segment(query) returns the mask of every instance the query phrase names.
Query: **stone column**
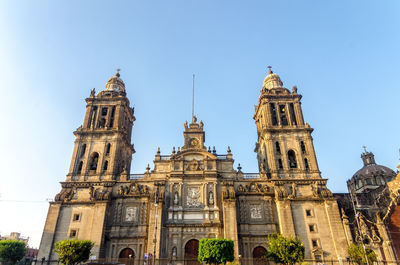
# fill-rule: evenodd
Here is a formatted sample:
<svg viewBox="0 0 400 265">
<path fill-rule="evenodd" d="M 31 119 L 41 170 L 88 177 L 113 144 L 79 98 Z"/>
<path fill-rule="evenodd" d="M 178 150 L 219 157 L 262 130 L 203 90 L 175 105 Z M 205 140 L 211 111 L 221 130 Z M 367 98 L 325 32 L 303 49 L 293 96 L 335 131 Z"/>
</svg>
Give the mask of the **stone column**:
<svg viewBox="0 0 400 265">
<path fill-rule="evenodd" d="M 237 228 L 236 207 L 236 201 L 233 199 L 226 199 L 228 200 L 223 200 L 223 224 L 224 238 L 227 238 L 233 240 L 234 244 L 235 259 L 238 259 L 239 252 L 238 243 L 239 245 Z"/>
<path fill-rule="evenodd" d="M 43 258 L 47 260 L 49 260 L 53 252 L 55 232 L 57 227 L 59 213 L 60 211 L 61 204 L 54 203 L 50 203 L 48 212 L 41 240 L 38 254 L 37 259 L 39 260 Z"/>
<path fill-rule="evenodd" d="M 276 205 L 277 209 L 278 217 L 280 232 L 283 235 L 288 236 L 290 235 L 295 236 L 296 234 L 293 219 L 290 200 L 276 200 Z"/>
</svg>

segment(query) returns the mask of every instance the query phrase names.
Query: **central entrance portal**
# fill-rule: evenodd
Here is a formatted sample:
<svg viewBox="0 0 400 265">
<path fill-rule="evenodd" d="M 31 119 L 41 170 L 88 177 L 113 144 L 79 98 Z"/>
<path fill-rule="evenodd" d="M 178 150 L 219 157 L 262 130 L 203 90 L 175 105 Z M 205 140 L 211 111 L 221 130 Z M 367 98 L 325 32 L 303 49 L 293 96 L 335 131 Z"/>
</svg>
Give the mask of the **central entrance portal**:
<svg viewBox="0 0 400 265">
<path fill-rule="evenodd" d="M 197 259 L 198 257 L 199 240 L 193 239 L 187 242 L 185 246 L 185 257 L 184 255 L 185 261 L 185 265 L 200 265 L 200 261 L 199 263 Z"/>
</svg>

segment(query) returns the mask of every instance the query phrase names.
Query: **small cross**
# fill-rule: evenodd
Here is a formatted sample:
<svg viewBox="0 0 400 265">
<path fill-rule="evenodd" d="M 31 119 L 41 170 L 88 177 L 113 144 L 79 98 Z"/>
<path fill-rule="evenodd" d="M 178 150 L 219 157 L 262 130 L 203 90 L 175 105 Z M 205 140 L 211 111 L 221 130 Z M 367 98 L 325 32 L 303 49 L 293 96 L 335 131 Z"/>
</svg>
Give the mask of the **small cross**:
<svg viewBox="0 0 400 265">
<path fill-rule="evenodd" d="M 367 152 L 366 147 L 364 144 L 362 147 L 363 148 L 365 152 Z"/>
<path fill-rule="evenodd" d="M 268 72 L 268 73 L 272 73 L 272 69 L 271 71 L 272 66 L 268 66 L 267 68 L 269 69 Z"/>
</svg>

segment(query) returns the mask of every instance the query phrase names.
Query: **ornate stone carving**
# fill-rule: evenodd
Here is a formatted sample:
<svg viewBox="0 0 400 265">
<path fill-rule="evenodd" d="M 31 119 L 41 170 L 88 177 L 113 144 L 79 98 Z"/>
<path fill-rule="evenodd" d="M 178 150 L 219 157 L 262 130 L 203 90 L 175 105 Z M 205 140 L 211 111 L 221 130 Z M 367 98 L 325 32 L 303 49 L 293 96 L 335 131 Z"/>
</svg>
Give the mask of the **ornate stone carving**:
<svg viewBox="0 0 400 265">
<path fill-rule="evenodd" d="M 251 219 L 262 219 L 262 210 L 261 205 L 251 205 L 250 208 L 250 215 Z"/>
<path fill-rule="evenodd" d="M 194 171 L 199 170 L 199 162 L 197 160 L 193 159 L 192 161 L 188 163 L 187 169 L 191 171 Z"/>
<path fill-rule="evenodd" d="M 118 189 L 118 195 L 123 196 L 145 196 L 150 195 L 150 194 L 148 186 L 139 184 L 137 183 L 133 183 L 128 186 L 129 185 L 121 185 Z"/>
<path fill-rule="evenodd" d="M 137 221 L 137 209 L 138 211 L 137 207 L 126 207 L 125 214 L 125 221 L 128 222 L 132 222 Z"/>
<path fill-rule="evenodd" d="M 90 200 L 106 200 L 110 199 L 111 191 L 110 191 L 106 189 L 98 188 L 96 189 L 92 186 L 89 188 Z"/>
<path fill-rule="evenodd" d="M 74 187 L 72 188 L 63 188 L 60 193 L 58 193 L 55 197 L 55 201 L 61 201 L 66 202 L 72 200 L 73 197 L 76 192 L 76 188 Z"/>
<path fill-rule="evenodd" d="M 198 187 L 188 187 L 187 190 L 186 205 L 189 207 L 200 207 L 201 203 L 200 198 L 200 188 Z"/>
</svg>

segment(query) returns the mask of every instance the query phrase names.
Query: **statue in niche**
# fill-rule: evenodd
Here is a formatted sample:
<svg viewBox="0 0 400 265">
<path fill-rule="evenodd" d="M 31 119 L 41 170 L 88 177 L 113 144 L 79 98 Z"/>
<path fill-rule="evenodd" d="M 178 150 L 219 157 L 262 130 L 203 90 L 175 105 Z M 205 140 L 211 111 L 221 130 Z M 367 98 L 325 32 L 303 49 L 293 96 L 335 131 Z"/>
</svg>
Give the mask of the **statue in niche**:
<svg viewBox="0 0 400 265">
<path fill-rule="evenodd" d="M 214 203 L 214 196 L 212 191 L 210 191 L 209 194 L 208 201 L 209 205 L 213 205 Z"/>
<path fill-rule="evenodd" d="M 176 257 L 177 255 L 177 248 L 175 247 L 173 247 L 172 252 L 172 257 Z"/>
<path fill-rule="evenodd" d="M 174 205 L 178 205 L 179 201 L 179 197 L 178 192 L 175 192 L 174 195 L 174 202 L 173 200 L 174 204 Z"/>
</svg>

